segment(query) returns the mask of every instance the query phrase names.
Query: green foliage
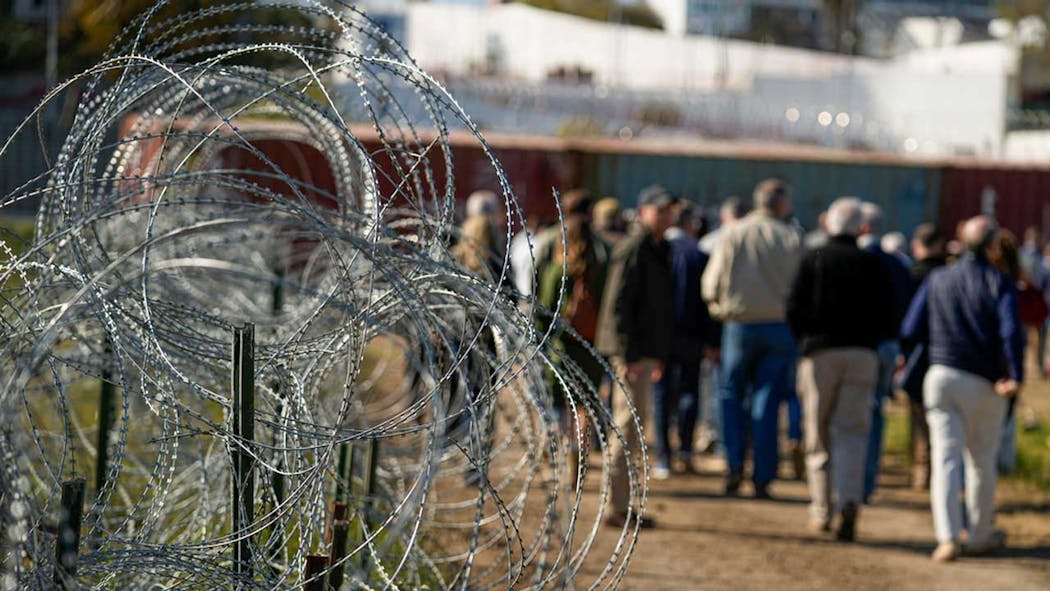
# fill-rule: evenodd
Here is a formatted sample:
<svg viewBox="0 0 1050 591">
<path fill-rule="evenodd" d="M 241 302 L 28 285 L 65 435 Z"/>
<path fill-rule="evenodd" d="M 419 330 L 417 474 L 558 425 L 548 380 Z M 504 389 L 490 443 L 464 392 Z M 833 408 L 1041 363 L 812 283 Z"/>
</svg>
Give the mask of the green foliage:
<svg viewBox="0 0 1050 591">
<path fill-rule="evenodd" d="M 654 29 L 662 29 L 663 25 L 658 15 L 643 1 L 621 7 L 616 0 L 518 0 L 523 3 L 538 8 L 573 15 L 592 20 L 618 23 Z"/>
<path fill-rule="evenodd" d="M 100 61 L 109 46 L 124 28 L 132 24 L 154 4 L 157 0 L 72 0 L 61 13 L 58 25 L 59 47 L 59 78 L 65 78 Z M 46 44 L 46 22 L 17 22 L 2 11 L 0 15 L 0 66 L 9 72 L 36 70 L 42 69 Z M 176 15 L 231 4 L 216 0 L 173 0 L 159 10 L 151 21 L 158 24 Z M 299 12 L 286 9 L 270 8 L 254 12 L 251 20 L 253 24 L 281 24 L 304 25 L 309 24 Z M 244 21 L 244 12 L 218 12 L 196 22 L 191 26 L 199 28 L 229 25 Z"/>
<path fill-rule="evenodd" d="M 1018 422 L 1018 447 L 1017 470 L 1010 478 L 1043 491 L 1050 491 L 1050 425 L 1041 421 L 1033 428 L 1026 428 Z"/>
</svg>

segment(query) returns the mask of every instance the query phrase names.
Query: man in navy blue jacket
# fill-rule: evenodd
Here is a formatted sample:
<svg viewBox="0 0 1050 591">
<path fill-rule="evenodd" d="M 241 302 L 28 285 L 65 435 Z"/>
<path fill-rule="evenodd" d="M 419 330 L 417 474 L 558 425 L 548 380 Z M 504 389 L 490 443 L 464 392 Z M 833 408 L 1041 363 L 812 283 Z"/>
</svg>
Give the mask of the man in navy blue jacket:
<svg viewBox="0 0 1050 591">
<path fill-rule="evenodd" d="M 671 267 L 674 284 L 673 308 L 675 321 L 673 346 L 664 366 L 663 376 L 658 388 L 653 388 L 653 406 L 657 459 L 651 474 L 656 480 L 670 477 L 672 457 L 669 435 L 671 419 L 677 417 L 678 452 L 677 457 L 683 471 L 692 471 L 693 440 L 699 412 L 699 389 L 700 367 L 705 350 L 718 347 L 720 336 L 710 316 L 698 288 L 701 276 L 709 257 L 698 249 L 698 239 L 703 221 L 701 212 L 689 204 L 679 210 L 677 223 L 664 234 L 669 244 Z"/>
<path fill-rule="evenodd" d="M 957 264 L 933 271 L 914 299 L 902 326 L 902 337 L 928 343 L 931 366 L 924 380 L 924 398 L 931 439 L 931 502 L 938 545 L 931 558 L 937 561 L 951 561 L 961 554 L 960 537 L 963 513 L 958 500 L 964 479 L 969 531 L 967 554 L 986 554 L 1003 546 L 1004 535 L 994 530 L 994 507 L 997 472 L 996 460 L 1008 399 L 1017 395 L 1023 382 L 1024 332 L 1018 317 L 1016 288 L 1011 281 L 988 261 L 998 254 L 998 234 L 993 220 L 983 215 L 965 222 L 961 237 L 969 252 Z"/>
</svg>

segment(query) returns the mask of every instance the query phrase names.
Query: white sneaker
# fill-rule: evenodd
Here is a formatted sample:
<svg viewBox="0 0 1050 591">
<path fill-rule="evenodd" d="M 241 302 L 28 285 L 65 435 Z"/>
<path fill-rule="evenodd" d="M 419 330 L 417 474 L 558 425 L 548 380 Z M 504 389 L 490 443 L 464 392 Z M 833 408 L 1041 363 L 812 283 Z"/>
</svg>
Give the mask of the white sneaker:
<svg viewBox="0 0 1050 591">
<path fill-rule="evenodd" d="M 651 478 L 655 480 L 668 480 L 671 476 L 671 472 L 669 468 L 665 466 L 654 466 L 650 472 Z"/>
</svg>

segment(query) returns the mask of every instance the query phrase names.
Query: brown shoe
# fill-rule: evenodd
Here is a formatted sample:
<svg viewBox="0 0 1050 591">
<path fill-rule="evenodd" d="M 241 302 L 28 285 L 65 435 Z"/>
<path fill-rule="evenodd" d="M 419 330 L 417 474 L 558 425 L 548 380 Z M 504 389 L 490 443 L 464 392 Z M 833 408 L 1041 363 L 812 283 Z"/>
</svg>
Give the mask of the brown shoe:
<svg viewBox="0 0 1050 591">
<path fill-rule="evenodd" d="M 790 453 L 795 479 L 800 481 L 805 479 L 806 473 L 805 453 L 803 445 L 801 441 L 793 441 L 792 444 Z"/>
<path fill-rule="evenodd" d="M 977 545 L 969 544 L 964 549 L 965 556 L 989 556 L 997 553 L 1005 548 L 1006 534 L 1004 530 L 995 530 L 985 543 Z"/>
<path fill-rule="evenodd" d="M 831 523 L 829 519 L 822 519 L 812 518 L 808 521 L 807 530 L 813 533 L 821 534 L 822 533 L 827 533 L 831 531 Z"/>
<path fill-rule="evenodd" d="M 603 521 L 604 525 L 611 528 L 622 529 L 628 524 L 628 514 L 623 512 L 615 512 L 608 515 Z M 633 514 L 632 518 L 637 519 L 639 528 L 642 529 L 651 529 L 655 527 L 655 522 L 652 518 L 645 516 L 639 517 Z"/>
<path fill-rule="evenodd" d="M 958 543 L 952 542 L 947 542 L 943 543 L 940 543 L 931 555 L 932 561 L 944 563 L 956 560 L 961 554 L 961 548 Z"/>
<path fill-rule="evenodd" d="M 674 460 L 672 467 L 674 472 L 680 474 L 694 475 L 698 473 L 691 456 L 680 456 Z"/>
</svg>

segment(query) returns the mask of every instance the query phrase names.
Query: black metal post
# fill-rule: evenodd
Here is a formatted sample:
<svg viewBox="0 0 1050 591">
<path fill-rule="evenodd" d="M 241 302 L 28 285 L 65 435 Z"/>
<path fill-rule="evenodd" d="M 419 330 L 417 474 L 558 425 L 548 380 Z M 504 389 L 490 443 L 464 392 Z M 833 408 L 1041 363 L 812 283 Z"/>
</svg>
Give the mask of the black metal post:
<svg viewBox="0 0 1050 591">
<path fill-rule="evenodd" d="M 371 513 L 377 485 L 377 479 L 376 475 L 379 456 L 379 441 L 376 439 L 369 439 L 366 449 L 366 472 L 364 476 L 365 498 L 365 517 L 367 522 L 371 525 Z"/>
<path fill-rule="evenodd" d="M 232 530 L 235 535 L 242 536 L 236 541 L 233 560 L 235 573 L 241 577 L 250 577 L 252 572 L 252 541 L 250 536 L 243 532 L 254 522 L 254 492 L 253 455 L 245 448 L 254 442 L 254 418 L 255 396 L 254 371 L 254 325 L 249 323 L 241 327 L 235 327 L 233 332 L 232 377 L 232 414 L 233 432 L 236 439 L 231 446 L 233 465 L 233 509 Z"/>
<path fill-rule="evenodd" d="M 352 488 L 352 481 L 354 465 L 354 450 L 351 444 L 345 443 L 340 445 L 337 467 L 336 484 L 336 496 L 337 501 L 347 504 L 351 504 Z"/>
<path fill-rule="evenodd" d="M 99 413 L 97 443 L 97 458 L 95 474 L 95 496 L 101 496 L 108 470 L 108 451 L 110 436 L 115 418 L 115 392 L 116 388 L 113 382 L 113 354 L 108 342 L 103 353 L 103 365 L 101 375 L 101 383 L 99 405 Z"/>
<path fill-rule="evenodd" d="M 84 478 L 80 478 L 63 482 L 62 486 L 60 512 L 57 529 L 54 580 L 57 588 L 63 590 L 76 588 L 74 578 L 76 574 L 76 569 L 80 544 L 81 529 L 86 482 Z"/>
</svg>

